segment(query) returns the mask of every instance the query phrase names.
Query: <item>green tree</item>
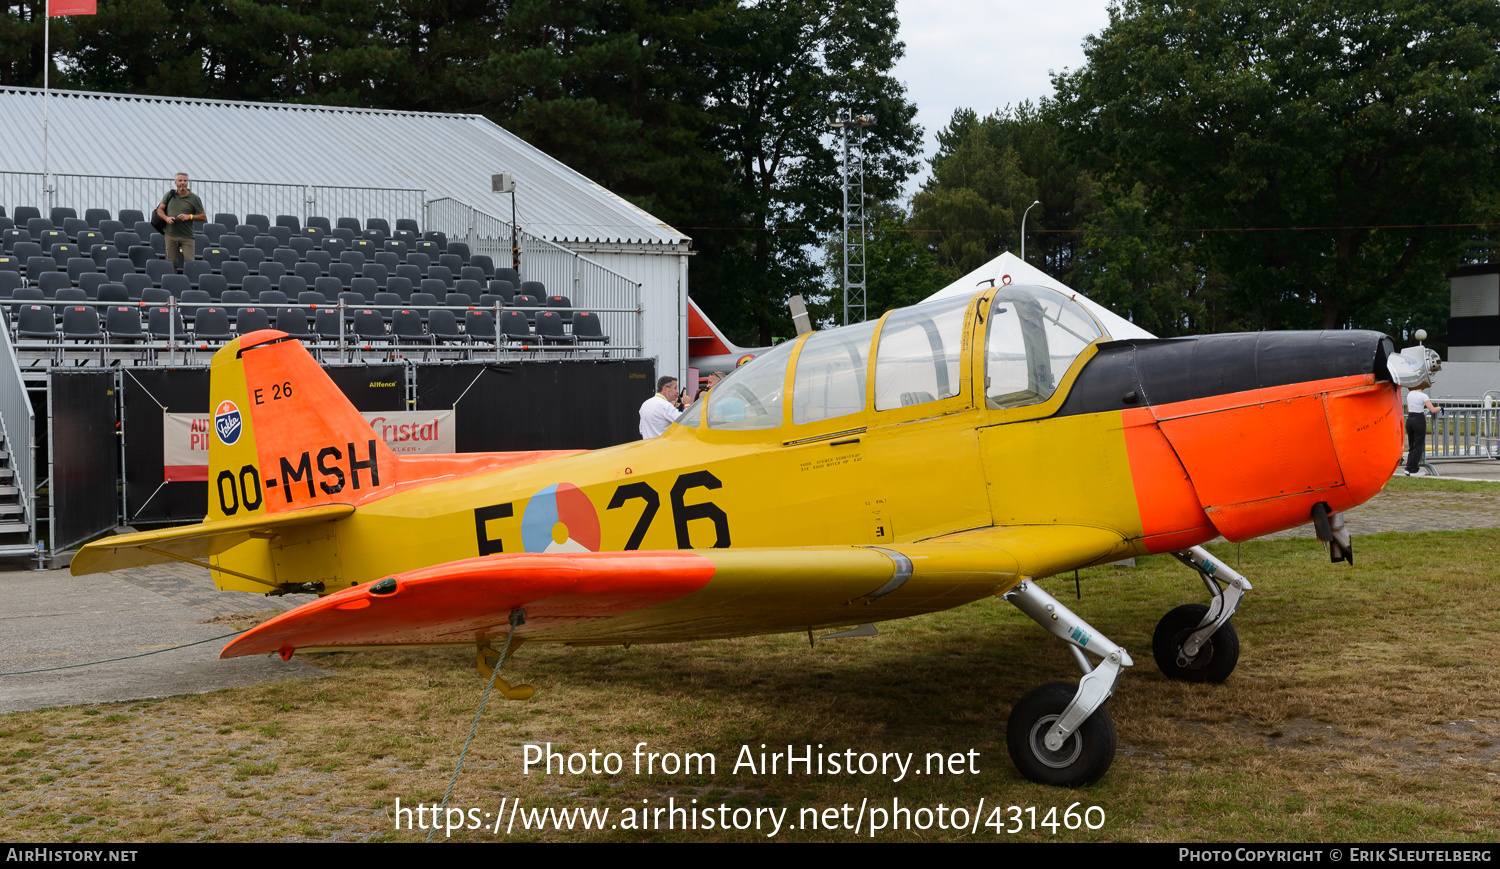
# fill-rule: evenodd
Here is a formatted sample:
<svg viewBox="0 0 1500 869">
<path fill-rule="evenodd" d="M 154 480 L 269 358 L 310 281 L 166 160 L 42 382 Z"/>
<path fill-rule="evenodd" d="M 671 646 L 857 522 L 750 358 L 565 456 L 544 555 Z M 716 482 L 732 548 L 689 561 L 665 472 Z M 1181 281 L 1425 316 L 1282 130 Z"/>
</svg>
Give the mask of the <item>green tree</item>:
<svg viewBox="0 0 1500 869">
<path fill-rule="evenodd" d="M 912 228 L 905 213 L 890 204 L 880 203 L 867 211 L 868 228 L 865 245 L 866 280 L 866 319 L 874 320 L 890 309 L 916 304 L 962 275 L 940 265 L 926 238 L 928 233 Z M 842 277 L 843 273 L 843 236 L 836 232 L 825 246 L 825 270 L 832 292 L 826 298 L 809 301 L 809 309 L 816 322 L 828 326 L 841 325 L 843 313 Z"/>
<path fill-rule="evenodd" d="M 1461 261 L 1469 230 L 1444 226 L 1493 220 L 1500 184 L 1495 165 L 1500 103 L 1500 6 L 1489 0 L 1397 0 L 1356 6 L 1324 0 L 1208 0 L 1191 4 L 1126 1 L 1112 8 L 1109 28 L 1086 41 L 1087 65 L 1055 78 L 1059 111 L 1068 144 L 1114 190 L 1143 192 L 1145 211 L 1192 246 L 1193 260 L 1223 275 L 1233 323 L 1248 328 L 1387 326 L 1404 310 L 1430 309 L 1444 293 L 1443 271 Z"/>
<path fill-rule="evenodd" d="M 837 143 L 825 120 L 843 111 L 875 114 L 877 124 L 864 130 L 865 188 L 868 201 L 891 200 L 914 167 L 921 133 L 914 123 L 915 109 L 890 71 L 905 49 L 894 37 L 897 29 L 894 0 L 769 0 L 731 5 L 726 23 L 712 37 L 702 70 L 711 86 L 707 97 L 714 121 L 708 146 L 721 155 L 729 171 L 725 191 L 734 210 L 704 240 L 704 254 L 695 266 L 694 292 L 710 315 L 738 325 L 731 338 L 765 344 L 772 336 L 793 334 L 785 303 L 793 292 L 811 296 L 827 289 L 814 255 L 821 234 L 839 225 L 841 202 Z"/>
<path fill-rule="evenodd" d="M 238 100 L 327 104 L 420 111 L 476 112 L 485 116 L 694 237 L 693 294 L 734 339 L 754 344 L 792 331 L 784 305 L 788 295 L 825 290 L 815 252 L 818 238 L 838 223 L 839 191 L 835 141 L 824 120 L 844 109 L 878 116 L 866 137 L 867 193 L 874 202 L 893 198 L 914 166 L 920 138 L 913 107 L 890 72 L 901 54 L 894 0 L 253 0 L 101 0 L 99 15 L 53 22 L 59 87 Z M 0 6 L 0 75 L 8 83 L 41 83 L 41 2 Z"/>
<path fill-rule="evenodd" d="M 1128 191 L 1109 190 L 1107 197 L 1100 197 L 1092 179 L 1086 173 L 1080 178 L 1084 209 L 1090 213 L 1078 241 L 1079 251 L 1067 276 L 1070 285 L 1144 329 L 1162 337 L 1235 330 L 1240 324 L 1229 321 L 1223 302 L 1223 277 L 1195 261 L 1193 247 L 1177 232 L 1162 223 L 1148 207 L 1145 186 L 1137 183 Z"/>
<path fill-rule="evenodd" d="M 972 109 L 957 109 L 948 126 L 938 133 L 939 147 L 932 160 L 933 175 L 914 199 L 911 226 L 933 234 L 933 249 L 945 267 L 963 274 L 1007 250 L 1019 251 L 1022 215 L 1026 215 L 1028 262 L 1053 274 L 1066 275 L 1077 255 L 1078 230 L 1086 216 L 1081 209 L 1079 166 L 1059 145 L 1060 130 L 1047 101 L 1039 108 L 1025 101 L 980 118 Z M 1042 203 L 1026 214 L 1033 201 Z"/>
</svg>

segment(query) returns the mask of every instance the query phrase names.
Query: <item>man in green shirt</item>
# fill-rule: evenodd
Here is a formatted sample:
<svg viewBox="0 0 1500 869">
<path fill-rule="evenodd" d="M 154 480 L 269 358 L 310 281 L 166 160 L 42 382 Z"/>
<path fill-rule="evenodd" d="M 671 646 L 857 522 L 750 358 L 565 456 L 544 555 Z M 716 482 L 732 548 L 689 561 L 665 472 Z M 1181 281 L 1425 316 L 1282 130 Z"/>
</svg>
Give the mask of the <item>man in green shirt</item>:
<svg viewBox="0 0 1500 869">
<path fill-rule="evenodd" d="M 174 266 L 178 273 L 182 272 L 184 259 L 195 259 L 195 239 L 193 222 L 206 220 L 206 214 L 201 200 L 189 190 L 187 173 L 177 173 L 175 183 L 175 190 L 166 195 L 156 211 L 167 225 L 163 234 L 166 245 L 166 257 Z"/>
</svg>

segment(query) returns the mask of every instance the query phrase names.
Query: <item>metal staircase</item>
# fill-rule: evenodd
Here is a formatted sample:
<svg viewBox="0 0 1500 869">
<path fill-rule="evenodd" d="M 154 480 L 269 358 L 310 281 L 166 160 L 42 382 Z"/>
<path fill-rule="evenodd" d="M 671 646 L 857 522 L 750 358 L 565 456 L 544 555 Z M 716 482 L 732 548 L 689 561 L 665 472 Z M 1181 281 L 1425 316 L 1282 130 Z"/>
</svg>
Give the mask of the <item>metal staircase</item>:
<svg viewBox="0 0 1500 869">
<path fill-rule="evenodd" d="M 34 554 L 34 544 L 21 489 L 17 481 L 11 451 L 4 438 L 3 429 L 0 429 L 0 556 L 27 555 Z"/>
<path fill-rule="evenodd" d="M 0 556 L 38 556 L 36 526 L 35 481 L 32 442 L 36 419 L 8 330 L 0 326 Z"/>
</svg>

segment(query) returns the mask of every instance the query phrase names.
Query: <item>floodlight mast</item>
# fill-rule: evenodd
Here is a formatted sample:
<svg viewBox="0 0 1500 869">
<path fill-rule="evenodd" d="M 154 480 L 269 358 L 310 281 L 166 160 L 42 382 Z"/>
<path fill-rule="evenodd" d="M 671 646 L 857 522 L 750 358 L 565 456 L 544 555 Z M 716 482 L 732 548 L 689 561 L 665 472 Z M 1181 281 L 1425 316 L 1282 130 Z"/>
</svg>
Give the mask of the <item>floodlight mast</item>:
<svg viewBox="0 0 1500 869">
<path fill-rule="evenodd" d="M 865 220 L 863 186 L 863 129 L 875 124 L 874 114 L 854 115 L 846 110 L 836 119 L 826 120 L 829 127 L 839 130 L 842 148 L 843 234 L 843 261 L 844 325 L 866 320 Z M 855 131 L 855 147 L 851 158 L 850 129 Z"/>
</svg>

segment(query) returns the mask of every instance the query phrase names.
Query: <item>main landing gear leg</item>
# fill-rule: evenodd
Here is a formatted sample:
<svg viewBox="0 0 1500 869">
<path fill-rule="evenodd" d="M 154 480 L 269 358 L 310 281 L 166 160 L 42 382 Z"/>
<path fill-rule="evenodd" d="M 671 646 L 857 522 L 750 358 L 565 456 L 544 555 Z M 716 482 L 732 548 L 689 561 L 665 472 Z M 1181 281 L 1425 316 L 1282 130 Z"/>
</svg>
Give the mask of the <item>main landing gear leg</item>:
<svg viewBox="0 0 1500 869">
<path fill-rule="evenodd" d="M 1116 733 L 1105 703 L 1111 695 L 1122 668 L 1134 665 L 1129 654 L 1027 579 L 1002 597 L 1066 643 L 1084 675 L 1076 688 L 1065 682 L 1048 683 L 1030 692 L 1015 705 L 1007 724 L 1007 743 L 1012 760 L 1023 776 L 1039 783 L 1074 787 L 1099 780 L 1110 767 L 1115 753 Z M 1104 658 L 1097 667 L 1091 666 L 1085 650 Z"/>
<path fill-rule="evenodd" d="M 1252 587 L 1247 579 L 1202 548 L 1197 546 L 1172 554 L 1196 572 L 1212 595 L 1210 605 L 1190 604 L 1175 608 L 1160 620 L 1153 635 L 1153 654 L 1161 672 L 1169 678 L 1192 682 L 1224 682 L 1234 669 L 1239 658 L 1239 642 L 1234 627 L 1230 622 L 1244 596 Z"/>
</svg>

